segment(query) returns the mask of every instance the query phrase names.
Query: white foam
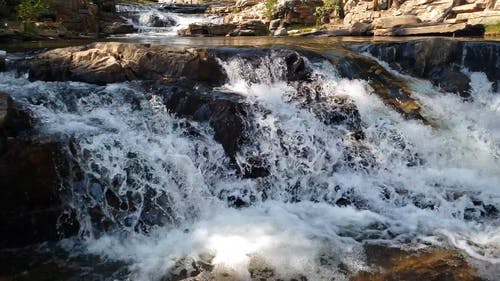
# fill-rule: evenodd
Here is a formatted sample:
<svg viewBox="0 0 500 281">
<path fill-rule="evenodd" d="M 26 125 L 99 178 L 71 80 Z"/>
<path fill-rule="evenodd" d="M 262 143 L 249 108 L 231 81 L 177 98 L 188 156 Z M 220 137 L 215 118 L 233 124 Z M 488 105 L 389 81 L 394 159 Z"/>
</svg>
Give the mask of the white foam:
<svg viewBox="0 0 500 281">
<path fill-rule="evenodd" d="M 169 115 L 160 98 L 128 83 L 100 87 L 79 83 L 31 82 L 0 73 L 0 90 L 10 92 L 18 99 L 29 103 L 43 121 L 43 129 L 48 133 L 60 132 L 80 137 L 80 149 L 90 151 L 90 160 L 81 160 L 85 171 L 100 177 L 91 164 L 108 168 L 108 177 L 125 173 L 128 152 L 136 153 L 144 171 L 135 171 L 131 177 L 140 183 L 134 187 L 122 184 L 120 194 L 132 191 L 142 193 L 145 185 L 168 194 L 173 222 L 163 227 L 154 228 L 146 235 L 131 232 L 117 234 L 113 232 L 99 238 L 89 235 L 86 244 L 90 252 L 131 263 L 131 280 L 158 280 L 179 261 L 187 257 L 197 260 L 207 252 L 214 255 L 213 264 L 220 271 L 230 270 L 242 280 L 249 279 L 248 264 L 253 256 L 259 256 L 281 276 L 288 277 L 303 274 L 311 280 L 322 280 L 325 276 L 346 278 L 337 267 L 340 262 L 353 271 L 365 268 L 361 241 L 381 241 L 395 245 L 428 243 L 462 249 L 473 258 L 495 264 L 500 262 L 500 222 L 498 217 L 473 216 L 465 220 L 467 209 L 482 209 L 474 204 L 474 200 L 500 208 L 500 127 L 499 94 L 493 93 L 484 73 L 471 73 L 474 102 L 466 102 L 452 94 L 443 94 L 424 81 L 403 76 L 411 82 L 413 97 L 422 105 L 424 114 L 436 123 L 436 127 L 428 126 L 417 120 L 407 120 L 383 103 L 365 81 L 340 79 L 332 65 L 307 63 L 315 69 L 315 78 L 325 96 L 348 96 L 358 107 L 366 139 L 354 141 L 344 136 L 349 131 L 343 126 L 327 126 L 310 111 L 294 101 L 295 87 L 283 81 L 283 61 L 266 58 L 257 67 L 239 58 L 221 62 L 230 78 L 224 88 L 245 96 L 252 109 L 248 117 L 253 123 L 251 143 L 244 146 L 237 156 L 238 165 L 244 166 L 249 156 L 263 157 L 269 163 L 270 177 L 258 179 L 242 179 L 230 168 L 222 147 L 213 140 L 210 126 Z M 351 165 L 343 156 L 354 148 L 359 148 L 367 154 L 353 155 L 354 160 L 373 157 L 374 166 Z M 239 210 L 227 207 L 225 200 L 230 195 L 245 198 L 255 197 L 251 206 Z M 333 204 L 348 194 L 356 207 L 338 207 Z M 195 128 L 201 136 L 194 138 L 185 136 L 185 122 Z M 137 97 L 142 110 L 133 110 L 126 97 Z M 67 99 L 75 98 L 74 110 Z M 127 215 L 137 221 L 139 213 Z M 152 171 L 153 179 L 149 179 L 146 170 Z"/>
</svg>

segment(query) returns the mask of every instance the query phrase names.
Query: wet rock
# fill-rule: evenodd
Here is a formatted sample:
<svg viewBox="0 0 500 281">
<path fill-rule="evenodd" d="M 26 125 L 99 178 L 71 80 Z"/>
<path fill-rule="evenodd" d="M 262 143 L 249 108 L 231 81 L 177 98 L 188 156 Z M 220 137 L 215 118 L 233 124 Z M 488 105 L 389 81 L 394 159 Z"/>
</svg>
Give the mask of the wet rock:
<svg viewBox="0 0 500 281">
<path fill-rule="evenodd" d="M 373 266 L 381 269 L 374 272 L 362 272 L 351 278 L 352 281 L 376 281 L 417 280 L 440 281 L 444 280 L 455 281 L 479 281 L 483 279 L 477 277 L 476 273 L 472 266 L 468 264 L 463 255 L 456 251 L 443 249 L 434 249 L 422 250 L 415 252 L 408 252 L 395 248 L 390 248 L 385 246 L 371 245 L 366 245 L 365 248 L 368 263 Z"/>
<path fill-rule="evenodd" d="M 384 103 L 392 107 L 406 117 L 420 120 L 427 122 L 424 117 L 420 114 L 420 105 L 411 96 L 411 92 L 405 81 L 395 76 L 390 73 L 376 61 L 367 57 L 348 51 L 339 49 L 336 51 L 331 51 L 323 53 L 336 67 L 341 76 L 351 79 L 362 79 L 368 81 L 375 93 L 381 97 Z"/>
<path fill-rule="evenodd" d="M 9 95 L 0 92 L 0 185 L 2 192 L 0 199 L 0 222 L 3 227 L 0 233 L 0 248 L 13 247 L 22 247 L 27 245 L 44 241 L 53 241 L 69 235 L 74 235 L 78 230 L 78 225 L 72 213 L 62 204 L 61 197 L 63 193 L 60 189 L 63 183 L 62 178 L 69 173 L 70 164 L 65 149 L 67 143 L 54 137 L 43 137 L 37 136 L 34 126 L 35 122 L 32 113 L 13 100 Z"/>
<path fill-rule="evenodd" d="M 141 19 L 141 24 L 151 27 L 166 27 L 173 26 L 177 24 L 175 20 L 173 18 L 167 17 L 163 17 L 156 14 L 149 14 L 149 16 L 145 19 Z"/>
<path fill-rule="evenodd" d="M 6 64 L 6 52 L 2 50 L 0 50 L 0 72 L 5 70 Z"/>
<path fill-rule="evenodd" d="M 244 136 L 246 109 L 243 98 L 239 95 L 234 93 L 214 91 L 209 90 L 205 91 L 195 90 L 188 87 L 180 87 L 176 86 L 168 88 L 161 87 L 154 90 L 162 95 L 164 104 L 166 105 L 170 112 L 174 113 L 182 117 L 188 117 L 200 122 L 208 122 L 214 130 L 214 139 L 220 143 L 229 157 L 234 161 L 236 154 L 243 140 Z"/>
<path fill-rule="evenodd" d="M 257 256 L 253 256 L 252 258 L 251 256 L 248 266 L 248 270 L 252 279 L 253 280 L 258 281 L 277 280 L 275 275 L 275 269 L 270 266 L 263 258 Z"/>
<path fill-rule="evenodd" d="M 481 72 L 485 73 L 488 78 L 493 84 L 493 90 L 497 92 L 500 88 L 500 71 L 498 71 L 500 64 L 500 42 L 473 42 L 463 42 L 463 58 L 461 62 L 462 66 L 465 67 L 471 71 Z"/>
<path fill-rule="evenodd" d="M 440 38 L 434 38 L 397 43 L 384 43 L 363 47 L 359 50 L 367 51 L 376 57 L 388 63 L 393 68 L 401 72 L 430 80 L 435 85 L 441 88 L 443 91 L 456 93 L 465 98 L 470 97 L 470 79 L 462 71 L 462 59 L 464 55 L 464 43 L 460 41 Z"/>
<path fill-rule="evenodd" d="M 95 43 L 90 45 L 52 50 L 35 57 L 30 65 L 29 76 L 31 80 L 56 81 L 78 81 L 96 84 L 103 84 L 135 80 L 168 80 L 184 78 L 196 81 L 201 81 L 213 84 L 219 84 L 223 78 L 221 68 L 215 60 L 206 50 L 199 49 L 173 48 L 165 46 L 154 46 L 137 44 L 115 43 Z"/>
</svg>

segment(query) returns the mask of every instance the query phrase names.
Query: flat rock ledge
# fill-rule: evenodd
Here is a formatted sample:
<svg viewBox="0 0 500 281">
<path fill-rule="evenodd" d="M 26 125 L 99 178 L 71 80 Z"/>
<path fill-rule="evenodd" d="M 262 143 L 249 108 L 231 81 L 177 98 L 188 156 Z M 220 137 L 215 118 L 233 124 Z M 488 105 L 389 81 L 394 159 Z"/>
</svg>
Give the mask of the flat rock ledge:
<svg viewBox="0 0 500 281">
<path fill-rule="evenodd" d="M 218 84 L 223 76 L 221 68 L 213 57 L 208 54 L 207 50 L 188 48 L 175 48 L 164 46 L 153 46 L 141 44 L 113 43 L 94 43 L 89 45 L 51 50 L 35 57 L 29 66 L 29 76 L 30 80 L 54 81 L 75 81 L 91 83 L 100 85 L 135 80 L 167 80 L 186 79 L 205 82 L 211 84 Z"/>
</svg>

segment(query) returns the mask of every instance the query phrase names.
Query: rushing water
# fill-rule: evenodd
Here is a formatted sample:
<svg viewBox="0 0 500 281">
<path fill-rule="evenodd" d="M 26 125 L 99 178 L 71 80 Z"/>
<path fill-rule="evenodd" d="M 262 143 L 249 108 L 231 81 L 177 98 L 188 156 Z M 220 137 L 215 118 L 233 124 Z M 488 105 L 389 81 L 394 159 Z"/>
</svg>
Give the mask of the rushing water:
<svg viewBox="0 0 500 281">
<path fill-rule="evenodd" d="M 127 34 L 128 37 L 168 37 L 177 36 L 177 31 L 193 23 L 206 23 L 211 22 L 216 23 L 221 21 L 221 19 L 215 16 L 208 16 L 201 14 L 185 14 L 169 12 L 162 10 L 161 6 L 144 6 L 120 4 L 121 5 L 116 5 L 117 12 L 138 30 L 138 33 Z"/>
<path fill-rule="evenodd" d="M 69 239 L 59 246 L 84 255 L 93 255 L 128 265 L 128 280 L 159 280 L 178 266 L 190 269 L 192 260 L 212 263 L 215 272 L 228 272 L 246 281 L 249 277 L 248 264 L 255 257 L 261 258 L 283 278 L 307 277 L 311 280 L 345 280 L 345 268 L 352 272 L 366 268 L 362 244 L 373 243 L 414 247 L 433 245 L 462 249 L 471 259 L 495 265 L 500 264 L 500 220 L 497 211 L 500 205 L 500 94 L 492 91 L 492 84 L 483 73 L 465 71 L 471 79 L 473 101 L 465 102 L 456 94 L 443 94 L 428 82 L 394 73 L 410 83 L 413 96 L 422 105 L 424 115 L 436 125 L 430 126 L 419 121 L 406 119 L 382 102 L 365 81 L 342 79 L 329 61 L 305 59 L 314 76 L 305 85 L 320 95 L 321 103 L 307 104 L 307 100 L 297 83 L 287 80 L 284 60 L 272 51 L 257 61 L 238 56 L 218 60 L 228 75 L 228 82 L 217 91 L 234 96 L 247 108 L 246 140 L 232 162 L 213 136 L 213 129 L 206 123 L 193 121 L 168 112 L 160 93 L 137 82 L 98 86 L 73 82 L 31 82 L 12 73 L 0 73 L 0 91 L 8 92 L 31 108 L 41 120 L 40 133 L 68 136 L 77 141 L 74 157 L 86 176 L 68 187 L 73 195 L 68 199 L 76 210 L 82 226 L 79 243 Z M 263 159 L 268 171 L 267 176 L 256 178 L 243 177 L 238 171 L 252 164 L 249 159 Z M 355 114 L 347 115 L 343 123 L 330 124 L 323 118 L 330 108 L 341 110 L 347 104 Z M 361 129 L 365 138 L 353 137 Z M 95 210 L 100 210 L 99 219 L 95 218 Z M 111 198 L 119 198 L 120 207 Z"/>
</svg>

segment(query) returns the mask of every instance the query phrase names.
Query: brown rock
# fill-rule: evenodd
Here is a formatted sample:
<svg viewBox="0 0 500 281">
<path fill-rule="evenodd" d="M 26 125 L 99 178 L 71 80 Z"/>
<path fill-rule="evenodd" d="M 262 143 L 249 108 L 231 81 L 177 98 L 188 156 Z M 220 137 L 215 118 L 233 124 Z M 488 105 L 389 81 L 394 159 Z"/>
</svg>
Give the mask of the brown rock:
<svg viewBox="0 0 500 281">
<path fill-rule="evenodd" d="M 179 30 L 177 35 L 184 36 L 225 36 L 231 32 L 236 29 L 237 25 L 229 23 L 218 24 L 208 23 L 195 23 L 190 25 L 185 29 Z"/>
<path fill-rule="evenodd" d="M 186 78 L 195 81 L 200 81 L 218 84 L 222 78 L 221 68 L 213 58 L 207 54 L 206 50 L 198 50 L 182 48 L 173 48 L 165 46 L 153 46 L 137 44 L 115 43 L 95 43 L 90 45 L 52 50 L 37 56 L 30 65 L 29 76 L 33 80 L 56 81 L 72 80 L 98 84 L 102 84 L 135 80 L 154 80 Z"/>
<path fill-rule="evenodd" d="M 252 21 L 247 21 L 242 23 L 238 25 L 237 29 L 236 29 L 227 35 L 234 36 L 264 36 L 269 34 L 269 30 L 267 26 L 263 21 L 259 20 L 250 20 Z"/>
<path fill-rule="evenodd" d="M 137 30 L 133 25 L 119 22 L 114 22 L 109 25 L 105 26 L 102 31 L 104 33 L 107 35 L 111 35 L 126 34 L 137 32 Z"/>
<path fill-rule="evenodd" d="M 404 73 L 423 78 L 428 79 L 435 85 L 447 92 L 451 92 L 456 93 L 467 99 L 470 95 L 470 80 L 467 75 L 462 73 L 462 62 L 464 51 L 464 43 L 459 41 L 440 38 L 434 38 L 397 43 L 388 43 L 374 44 L 367 47 L 367 51 L 376 57 L 389 63 L 391 67 Z M 488 59 L 491 61 L 496 54 L 493 51 Z M 489 72 L 486 66 L 483 71 Z M 491 46 L 487 46 L 486 51 Z M 476 60 L 480 58 L 476 57 Z"/>
<path fill-rule="evenodd" d="M 351 281 L 386 281 L 415 280 L 438 281 L 446 280 L 449 281 L 480 281 L 481 279 L 477 277 L 475 270 L 468 264 L 463 255 L 456 251 L 443 249 L 432 249 L 415 252 L 407 252 L 402 250 L 389 248 L 381 246 L 367 246 L 366 252 L 369 260 L 375 266 L 381 269 L 375 272 L 362 272 L 351 278 Z"/>
<path fill-rule="evenodd" d="M 368 32 L 372 30 L 372 25 L 367 23 L 356 22 L 350 27 L 349 32 L 353 35 L 355 36 L 368 35 Z"/>
<path fill-rule="evenodd" d="M 396 16 L 379 18 L 374 20 L 373 23 L 373 27 L 376 29 L 384 29 L 402 25 L 410 25 L 419 23 L 422 21 L 416 16 L 409 15 L 407 16 Z"/>
<path fill-rule="evenodd" d="M 51 138 L 40 138 L 33 129 L 34 121 L 31 112 L 24 108 L 16 102 L 7 94 L 0 93 L 0 184 L 2 195 L 0 199 L 0 223 L 2 227 L 0 234 L 0 248 L 11 247 L 21 247 L 38 242 L 58 240 L 62 237 L 75 234 L 79 225 L 70 219 L 69 225 L 65 225 L 61 219 L 65 210 L 60 199 L 60 188 L 62 184 L 62 175 L 67 174 L 69 162 L 64 149 L 64 144 L 59 140 Z"/>
<path fill-rule="evenodd" d="M 374 30 L 374 36 L 411 36 L 434 35 L 448 35 L 471 36 L 480 35 L 484 34 L 484 28 L 480 26 L 473 26 L 466 23 L 459 23 L 455 24 L 441 24 L 431 25 L 427 24 L 418 26 L 398 26 L 393 28 L 387 29 L 378 29 Z"/>
<path fill-rule="evenodd" d="M 467 4 L 453 7 L 452 10 L 453 12 L 458 14 L 461 13 L 468 13 L 481 11 L 485 9 L 485 7 L 483 3 L 470 3 L 472 4 Z"/>
</svg>

